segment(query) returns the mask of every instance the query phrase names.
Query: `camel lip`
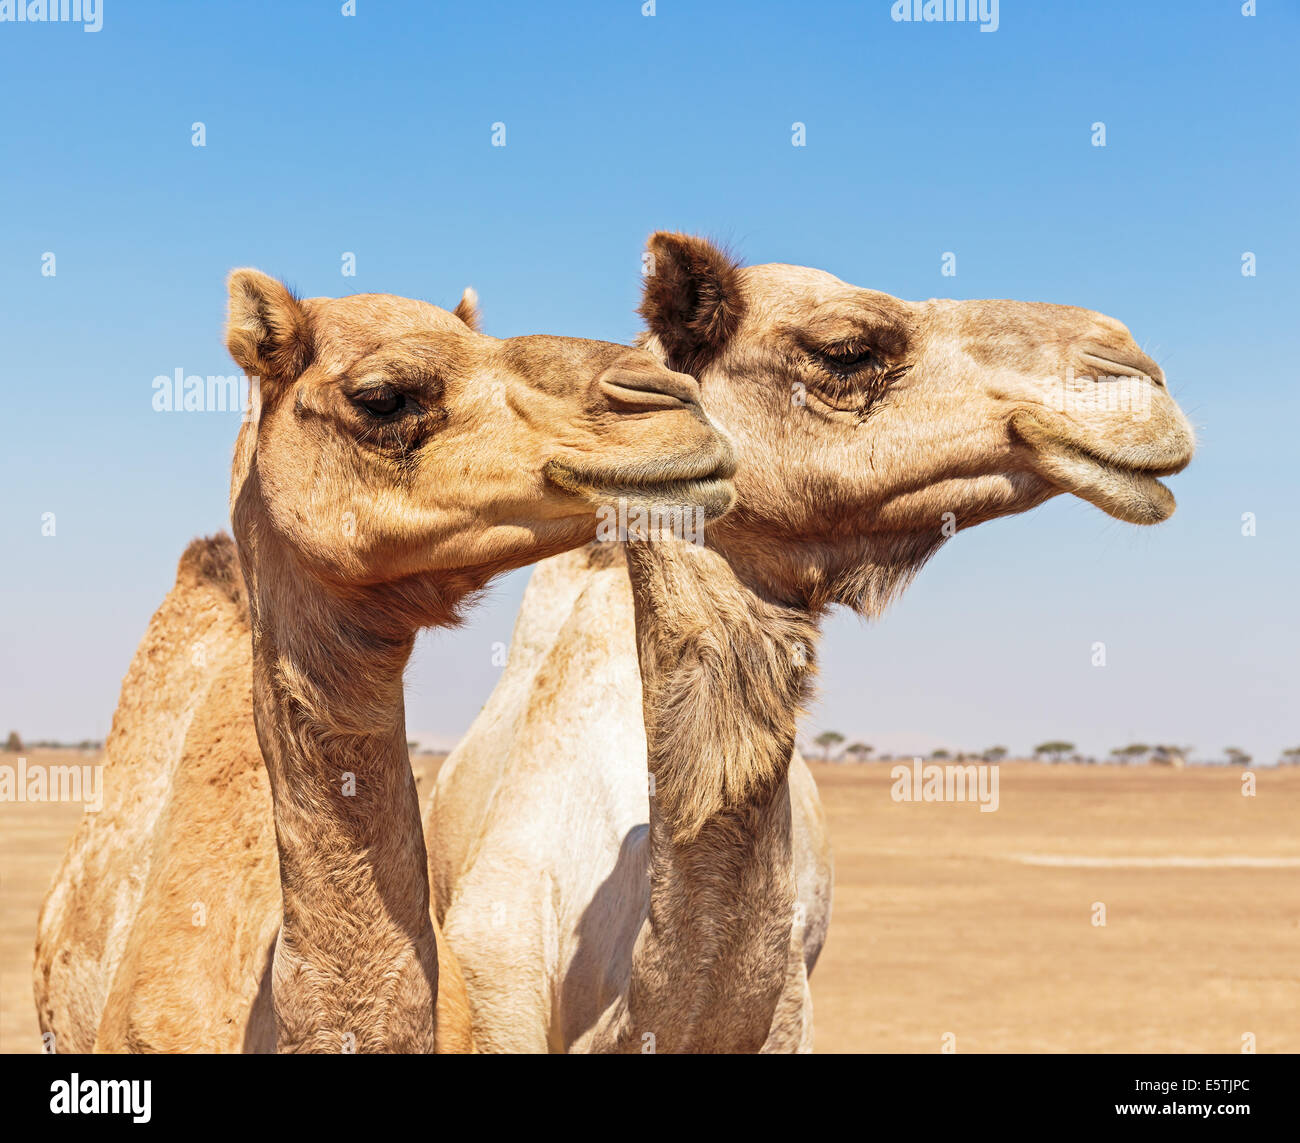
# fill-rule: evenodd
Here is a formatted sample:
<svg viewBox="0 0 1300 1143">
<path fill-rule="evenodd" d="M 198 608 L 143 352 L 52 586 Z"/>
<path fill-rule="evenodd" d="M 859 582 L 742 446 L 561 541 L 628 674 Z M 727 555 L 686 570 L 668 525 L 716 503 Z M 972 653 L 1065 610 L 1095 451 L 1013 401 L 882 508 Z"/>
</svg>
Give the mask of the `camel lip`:
<svg viewBox="0 0 1300 1143">
<path fill-rule="evenodd" d="M 1127 476 L 1148 478 L 1160 482 L 1155 478 L 1172 476 L 1184 470 L 1190 462 L 1191 456 L 1162 464 L 1138 464 L 1122 461 L 1106 455 L 1074 439 L 1061 437 L 1054 442 L 1056 450 L 1074 455 L 1110 472 Z"/>
<path fill-rule="evenodd" d="M 629 499 L 684 502 L 700 497 L 713 502 L 724 489 L 731 496 L 731 482 L 738 466 L 731 447 L 724 446 L 706 455 L 676 465 L 667 465 L 659 472 L 617 467 L 585 467 L 557 459 L 548 460 L 543 471 L 548 481 L 566 491 L 579 496 L 622 497 Z"/>
<path fill-rule="evenodd" d="M 662 508 L 702 508 L 710 519 L 719 517 L 731 508 L 735 500 L 735 491 L 730 479 L 706 478 L 681 481 L 672 481 L 655 485 L 626 485 L 610 484 L 590 487 L 587 494 L 607 505 L 623 500 L 630 504 L 652 506 Z"/>
<path fill-rule="evenodd" d="M 694 518 L 697 522 L 717 520 L 731 510 L 736 500 L 735 488 L 729 476 L 706 476 L 656 482 L 623 483 L 616 481 L 593 481 L 588 477 L 576 484 L 568 474 L 554 473 L 550 477 L 569 494 L 601 511 L 616 507 L 641 508 L 663 512 L 682 513 L 682 520 Z"/>
<path fill-rule="evenodd" d="M 1190 455 L 1162 464 L 1144 465 L 1134 464 L 1106 455 L 1068 435 L 1052 431 L 1031 414 L 1014 417 L 1010 425 L 1011 435 L 1028 447 L 1033 457 L 1033 470 L 1050 484 L 1088 501 L 1114 517 L 1130 523 L 1146 525 L 1162 522 L 1172 515 L 1176 507 L 1175 495 L 1157 477 L 1180 471 L 1190 460 Z"/>
<path fill-rule="evenodd" d="M 1064 445 L 1049 459 L 1043 458 L 1039 473 L 1063 489 L 1088 501 L 1113 516 L 1131 523 L 1150 524 L 1162 522 L 1172 516 L 1177 504 L 1173 493 L 1153 472 L 1115 464 L 1081 449 Z"/>
<path fill-rule="evenodd" d="M 1045 452 L 1063 454 L 1067 457 L 1087 462 L 1106 471 L 1127 476 L 1155 478 L 1175 475 L 1187 468 L 1193 458 L 1190 448 L 1184 455 L 1157 463 L 1137 463 L 1108 454 L 1072 435 L 1053 430 L 1031 414 L 1020 414 L 1013 418 L 1010 424 L 1011 435 L 1036 453 Z"/>
</svg>

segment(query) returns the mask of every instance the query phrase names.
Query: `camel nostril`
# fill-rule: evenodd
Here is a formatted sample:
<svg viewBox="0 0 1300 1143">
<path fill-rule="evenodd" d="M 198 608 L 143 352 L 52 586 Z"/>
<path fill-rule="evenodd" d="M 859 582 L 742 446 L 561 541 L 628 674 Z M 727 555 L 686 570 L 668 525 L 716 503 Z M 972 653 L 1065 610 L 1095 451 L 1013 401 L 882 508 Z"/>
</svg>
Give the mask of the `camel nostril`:
<svg viewBox="0 0 1300 1143">
<path fill-rule="evenodd" d="M 664 369 L 639 369 L 623 367 L 609 369 L 599 377 L 598 387 L 614 408 L 624 411 L 642 411 L 699 405 L 700 395 L 698 383 L 691 376 Z"/>
<path fill-rule="evenodd" d="M 1166 388 L 1164 375 L 1158 365 L 1148 356 L 1135 349 L 1131 352 L 1082 349 L 1079 354 L 1079 360 L 1082 366 L 1081 373 L 1090 374 L 1099 379 L 1110 379 L 1137 376 L 1146 378 L 1159 388 Z"/>
</svg>

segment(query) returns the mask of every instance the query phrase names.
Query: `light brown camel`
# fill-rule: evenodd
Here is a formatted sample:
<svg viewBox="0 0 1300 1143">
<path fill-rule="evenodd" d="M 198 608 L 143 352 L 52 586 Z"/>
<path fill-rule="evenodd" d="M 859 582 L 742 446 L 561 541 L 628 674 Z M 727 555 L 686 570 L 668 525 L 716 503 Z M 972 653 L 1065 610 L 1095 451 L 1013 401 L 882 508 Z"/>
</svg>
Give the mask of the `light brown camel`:
<svg viewBox="0 0 1300 1143">
<path fill-rule="evenodd" d="M 698 376 L 709 415 L 732 439 L 740 459 L 735 510 L 708 529 L 708 545 L 630 543 L 627 565 L 615 544 L 596 545 L 540 564 L 526 592 L 503 678 L 471 729 L 440 771 L 425 819 L 433 888 L 446 934 L 464 970 L 480 1050 L 808 1051 L 813 1028 L 807 981 L 829 927 L 831 857 L 816 786 L 792 745 L 822 616 L 835 603 L 876 616 L 952 533 L 1072 491 L 1122 520 L 1150 524 L 1170 515 L 1174 499 L 1157 478 L 1187 465 L 1194 440 L 1159 371 L 1118 321 L 1081 308 L 1005 301 L 903 301 L 807 268 L 779 265 L 743 268 L 705 240 L 658 233 L 644 299 L 645 343 L 670 366 Z"/>
<path fill-rule="evenodd" d="M 455 624 L 461 608 L 497 573 L 591 541 L 601 506 L 614 497 L 645 504 L 690 502 L 714 517 L 731 503 L 732 453 L 700 412 L 696 384 L 639 349 L 568 338 L 493 339 L 475 332 L 470 301 L 453 314 L 423 303 L 382 295 L 299 301 L 273 278 L 238 270 L 230 281 L 229 349 L 244 371 L 260 378 L 260 401 L 237 441 L 230 502 L 247 602 L 226 540 L 192 546 L 128 676 L 109 743 L 104 813 L 82 825 L 42 912 L 35 986 L 41 1021 L 60 1049 L 415 1051 L 468 1049 L 463 986 L 432 921 L 419 807 L 405 742 L 402 676 L 418 628 Z M 254 725 L 270 788 L 255 760 Z"/>
</svg>

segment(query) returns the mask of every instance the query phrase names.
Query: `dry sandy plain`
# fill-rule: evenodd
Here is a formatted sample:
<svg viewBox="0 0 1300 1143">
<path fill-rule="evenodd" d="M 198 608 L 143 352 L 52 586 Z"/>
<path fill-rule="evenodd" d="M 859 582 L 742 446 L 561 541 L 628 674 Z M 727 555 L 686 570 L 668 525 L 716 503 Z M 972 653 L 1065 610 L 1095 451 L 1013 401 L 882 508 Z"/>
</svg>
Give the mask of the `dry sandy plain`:
<svg viewBox="0 0 1300 1143">
<path fill-rule="evenodd" d="M 1004 763 L 1000 768 L 1000 809 L 984 814 L 972 803 L 897 803 L 890 798 L 889 763 L 814 767 L 831 826 L 836 865 L 834 912 L 829 940 L 813 979 L 817 1049 L 824 1052 L 938 1052 L 949 1035 L 958 1052 L 1239 1052 L 1248 1033 L 1260 1052 L 1300 1052 L 1300 768 L 1256 771 L 1257 795 L 1242 796 L 1242 769 L 1159 769 Z M 30 978 L 36 913 L 80 810 L 76 805 L 0 803 L 0 1051 L 23 1052 L 39 1049 Z M 32 752 L 31 761 L 90 761 L 84 756 Z M 416 769 L 426 790 L 437 760 L 420 757 Z M 1093 924 L 1097 902 L 1105 906 L 1105 927 Z"/>
</svg>

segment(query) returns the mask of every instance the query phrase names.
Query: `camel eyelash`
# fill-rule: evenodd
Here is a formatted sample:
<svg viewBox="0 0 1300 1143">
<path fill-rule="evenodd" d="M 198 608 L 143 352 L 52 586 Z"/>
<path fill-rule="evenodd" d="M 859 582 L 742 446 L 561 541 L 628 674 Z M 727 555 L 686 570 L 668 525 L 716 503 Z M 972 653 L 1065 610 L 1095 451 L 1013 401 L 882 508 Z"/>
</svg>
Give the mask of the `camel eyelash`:
<svg viewBox="0 0 1300 1143">
<path fill-rule="evenodd" d="M 368 369 L 356 376 L 343 379 L 341 385 L 343 394 L 354 403 L 395 395 L 404 399 L 407 405 L 417 410 L 424 409 L 435 403 L 443 388 L 441 380 L 436 373 L 420 368 L 412 369 L 408 362 L 400 365 L 384 364 Z"/>
<path fill-rule="evenodd" d="M 825 343 L 817 347 L 815 351 L 818 355 L 834 357 L 839 356 L 850 356 L 860 354 L 875 354 L 875 349 L 872 343 L 862 339 L 851 338 L 840 341 Z"/>
<path fill-rule="evenodd" d="M 865 379 L 872 380 L 887 368 L 886 360 L 874 343 L 861 339 L 847 339 L 837 342 L 823 343 L 806 349 L 808 358 L 821 373 L 851 381 L 861 382 Z"/>
<path fill-rule="evenodd" d="M 411 410 L 405 394 L 388 386 L 377 386 L 362 390 L 350 395 L 350 400 L 357 406 L 372 416 L 383 417 L 392 417 Z"/>
<path fill-rule="evenodd" d="M 819 362 L 818 382 L 813 388 L 823 403 L 841 412 L 856 414 L 861 421 L 879 408 L 891 387 L 910 370 L 910 366 L 904 365 L 888 367 L 882 362 L 872 367 L 835 368 Z"/>
</svg>

